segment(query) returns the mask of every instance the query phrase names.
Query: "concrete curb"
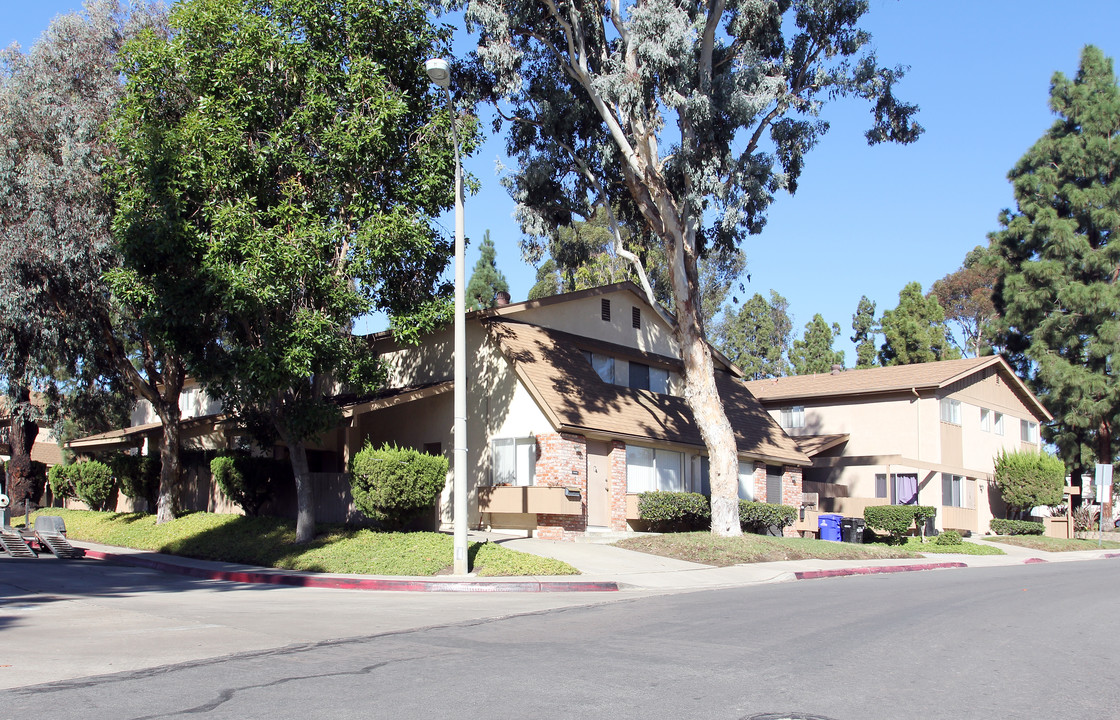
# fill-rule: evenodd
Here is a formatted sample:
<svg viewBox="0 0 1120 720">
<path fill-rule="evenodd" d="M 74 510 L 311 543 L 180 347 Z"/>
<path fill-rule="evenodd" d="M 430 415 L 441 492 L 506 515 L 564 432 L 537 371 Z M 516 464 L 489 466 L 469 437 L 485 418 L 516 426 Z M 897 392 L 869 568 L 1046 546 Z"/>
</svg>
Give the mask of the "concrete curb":
<svg viewBox="0 0 1120 720">
<path fill-rule="evenodd" d="M 952 568 L 964 568 L 969 566 L 965 563 L 961 562 L 944 562 L 940 563 L 916 564 L 885 566 L 875 566 L 826 570 L 798 571 L 793 573 L 796 580 L 803 580 L 845 576 L 878 574 L 921 571 L 926 570 Z"/>
<path fill-rule="evenodd" d="M 209 580 L 315 588 L 359 590 L 426 592 L 618 592 L 618 583 L 611 581 L 555 581 L 521 580 L 514 581 L 401 579 L 377 577 L 356 578 L 327 575 L 315 575 L 263 570 L 226 571 L 188 565 L 127 554 L 121 554 L 85 549 L 86 557 Z"/>
</svg>

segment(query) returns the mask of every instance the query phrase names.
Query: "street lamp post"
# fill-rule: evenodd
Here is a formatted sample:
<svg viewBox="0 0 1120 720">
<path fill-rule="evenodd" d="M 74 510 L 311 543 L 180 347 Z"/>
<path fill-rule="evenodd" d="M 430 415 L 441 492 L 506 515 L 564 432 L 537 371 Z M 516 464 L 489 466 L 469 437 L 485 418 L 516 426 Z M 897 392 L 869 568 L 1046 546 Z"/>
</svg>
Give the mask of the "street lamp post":
<svg viewBox="0 0 1120 720">
<path fill-rule="evenodd" d="M 469 572 L 467 552 L 467 490 L 466 387 L 465 294 L 465 263 L 462 173 L 459 146 L 450 89 L 450 70 L 447 62 L 440 58 L 426 60 L 425 69 L 432 83 L 445 90 L 450 120 L 455 162 L 455 249 L 454 323 L 453 434 L 453 526 L 454 574 L 465 575 Z"/>
</svg>

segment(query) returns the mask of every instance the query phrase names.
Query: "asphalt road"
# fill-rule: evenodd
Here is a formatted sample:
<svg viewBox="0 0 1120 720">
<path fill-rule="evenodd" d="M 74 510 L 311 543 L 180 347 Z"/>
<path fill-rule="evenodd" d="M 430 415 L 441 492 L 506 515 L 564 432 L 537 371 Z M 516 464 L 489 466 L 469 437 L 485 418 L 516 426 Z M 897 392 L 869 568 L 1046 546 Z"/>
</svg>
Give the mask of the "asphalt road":
<svg viewBox="0 0 1120 720">
<path fill-rule="evenodd" d="M 571 599 L 567 607 L 524 607 L 526 614 L 462 619 L 461 598 L 372 593 L 386 616 L 427 602 L 427 627 L 380 631 L 318 642 L 310 641 L 106 675 L 11 689 L 0 693 L 0 718 L 99 719 L 187 717 L 226 718 L 683 718 L 822 717 L 844 720 L 872 718 L 1115 718 L 1120 704 L 1116 670 L 1120 665 L 1120 562 L 1102 561 L 851 577 L 649 597 L 627 597 L 603 604 Z M 349 599 L 358 593 L 300 591 L 311 612 L 325 616 L 355 613 L 374 599 Z M 246 625 L 267 623 L 274 594 L 241 587 L 223 592 L 248 596 L 254 609 Z M 531 603 L 541 598 L 485 596 L 482 603 Z M 0 627 L 0 656 L 8 655 L 9 628 Z M 185 612 L 198 588 L 182 588 Z M 116 599 L 109 593 L 97 599 L 110 608 Z"/>
</svg>

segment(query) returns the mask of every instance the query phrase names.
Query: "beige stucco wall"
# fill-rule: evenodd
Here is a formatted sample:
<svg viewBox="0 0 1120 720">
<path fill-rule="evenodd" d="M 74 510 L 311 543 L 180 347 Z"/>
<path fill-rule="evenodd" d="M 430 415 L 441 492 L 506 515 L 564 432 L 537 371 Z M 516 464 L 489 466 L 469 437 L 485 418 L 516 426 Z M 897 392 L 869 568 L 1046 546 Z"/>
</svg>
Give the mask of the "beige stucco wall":
<svg viewBox="0 0 1120 720">
<path fill-rule="evenodd" d="M 182 419 L 186 419 L 219 413 L 223 410 L 219 401 L 209 397 L 198 384 L 190 380 L 180 394 L 179 405 Z M 131 426 L 135 426 L 160 422 L 159 418 L 150 402 L 141 398 L 135 404 L 130 416 Z"/>
<path fill-rule="evenodd" d="M 545 327 L 670 357 L 679 357 L 678 346 L 672 335 L 671 328 L 653 311 L 626 290 L 553 304 L 543 304 L 538 307 L 522 310 L 506 316 L 510 319 L 536 324 Z M 610 321 L 602 321 L 601 316 L 601 304 L 603 299 L 609 299 L 611 306 Z M 640 309 L 641 326 L 638 330 L 632 327 L 632 311 L 636 306 Z"/>
</svg>

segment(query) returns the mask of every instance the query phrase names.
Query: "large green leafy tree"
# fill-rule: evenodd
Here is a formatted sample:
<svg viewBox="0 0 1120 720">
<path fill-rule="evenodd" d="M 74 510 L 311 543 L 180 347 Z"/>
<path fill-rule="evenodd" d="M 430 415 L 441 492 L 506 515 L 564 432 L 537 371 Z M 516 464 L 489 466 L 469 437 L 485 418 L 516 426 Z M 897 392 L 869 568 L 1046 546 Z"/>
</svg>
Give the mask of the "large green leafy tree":
<svg viewBox="0 0 1120 720">
<path fill-rule="evenodd" d="M 341 383 L 354 393 L 375 388 L 384 375 L 363 341 L 350 335 L 353 319 L 374 308 L 395 315 L 438 306 L 438 279 L 451 253 L 450 243 L 433 230 L 432 216 L 452 204 L 454 163 L 444 98 L 430 86 L 422 62 L 446 49 L 447 33 L 430 25 L 425 3 L 381 0 L 192 0 L 177 5 L 171 16 L 173 34 L 168 42 L 152 34 L 127 47 L 127 84 L 121 124 L 130 177 L 144 179 L 125 199 L 131 212 L 166 229 L 166 245 L 201 259 L 203 295 L 212 301 L 220 324 L 215 338 L 192 355 L 197 371 L 212 393 L 266 445 L 278 438 L 288 449 L 296 484 L 298 541 L 310 541 L 316 529 L 307 444 L 338 422 L 339 412 L 331 397 Z M 468 152 L 477 141 L 473 122 L 458 132 Z"/>
<path fill-rule="evenodd" d="M 876 310 L 876 304 L 864 295 L 859 301 L 856 312 L 852 317 L 852 328 L 854 332 L 850 339 L 856 346 L 857 360 L 856 369 L 864 369 L 874 367 L 876 363 L 876 353 L 875 338 L 879 331 L 875 318 Z"/>
<path fill-rule="evenodd" d="M 1000 214 L 1001 230 L 991 235 L 992 249 L 998 254 L 1000 275 L 995 287 L 994 300 L 1007 357 L 1021 375 L 1028 378 L 1058 423 L 1048 438 L 1059 442 L 1066 460 L 1081 463 L 1081 442 L 1094 448 L 1097 462 L 1110 463 L 1115 456 L 1115 425 L 1120 416 L 1120 388 L 1115 365 L 1120 349 L 1120 168 L 1120 92 L 1111 60 L 1089 45 L 1082 52 L 1077 76 L 1071 79 L 1057 72 L 1051 82 L 1050 107 L 1058 118 L 1048 131 L 1031 147 L 1010 172 L 1017 208 Z"/>
<path fill-rule="evenodd" d="M 493 306 L 495 297 L 498 292 L 509 292 L 508 282 L 496 265 L 496 248 L 490 239 L 489 230 L 486 230 L 480 246 L 480 257 L 475 266 L 469 279 L 465 293 L 468 309 L 485 309 Z"/>
<path fill-rule="evenodd" d="M 959 354 L 950 342 L 943 311 L 934 296 L 923 296 L 920 282 L 910 282 L 900 291 L 898 307 L 884 312 L 879 326 L 885 340 L 879 351 L 880 364 L 886 366 L 911 364 L 959 358 Z"/>
<path fill-rule="evenodd" d="M 739 309 L 733 313 L 729 307 L 717 328 L 715 345 L 721 352 L 742 369 L 747 379 L 754 380 L 787 375 L 789 368 L 787 354 L 792 338 L 792 322 L 788 313 L 788 300 L 771 289 L 769 300 L 757 293 L 743 303 Z"/>
<path fill-rule="evenodd" d="M 946 321 L 956 327 L 960 331 L 962 342 L 958 342 L 955 335 L 949 335 L 955 346 L 965 355 L 978 356 L 991 353 L 991 326 L 996 317 L 992 294 L 997 275 L 994 258 L 990 258 L 990 248 L 977 246 L 967 254 L 961 268 L 934 282 L 929 294 L 935 296 L 943 309 Z"/>
<path fill-rule="evenodd" d="M 844 365 L 844 352 L 833 349 L 832 343 L 840 333 L 840 326 L 834 323 L 830 326 L 820 314 L 816 314 L 810 322 L 806 324 L 803 338 L 794 340 L 788 354 L 793 373 L 799 375 L 829 372 L 833 365 Z"/>
<path fill-rule="evenodd" d="M 867 48 L 870 36 L 857 25 L 868 3 L 854 0 L 733 0 L 714 2 L 663 0 L 558 3 L 529 0 L 470 0 L 465 3 L 468 28 L 479 31 L 475 85 L 511 123 L 507 149 L 518 165 L 508 184 L 518 204 L 518 217 L 530 242 L 544 241 L 576 216 L 590 217 L 598 205 L 615 210 L 609 220 L 618 255 L 634 261 L 643 246 L 664 249 L 684 371 L 684 391 L 711 459 L 713 534 L 739 535 L 736 440 L 716 389 L 713 360 L 705 339 L 698 262 L 711 251 L 732 250 L 763 227 L 767 208 L 778 190 L 795 191 L 806 156 L 829 126 L 819 118 L 828 100 L 851 95 L 872 103 L 875 123 L 868 142 L 915 140 L 920 129 L 911 122 L 916 108 L 897 101 L 892 91 L 901 71 L 881 67 Z M 628 243 L 622 242 L 621 225 L 634 231 Z"/>
<path fill-rule="evenodd" d="M 115 165 L 117 151 L 104 129 L 122 89 L 116 64 L 122 43 L 140 30 L 161 33 L 164 11 L 147 3 L 134 3 L 126 14 L 115 0 L 87 2 L 84 16 L 76 13 L 58 17 L 26 55 L 16 46 L 6 49 L 0 62 L 0 372 L 10 393 L 17 399 L 16 471 L 26 464 L 40 408 L 28 402 L 30 388 L 42 389 L 49 401 L 41 407 L 68 432 L 105 430 L 104 424 L 120 419 L 123 387 L 152 402 L 166 422 L 161 448 L 165 458 L 159 508 L 160 520 L 172 518 L 172 493 L 178 473 L 176 437 L 181 366 L 175 353 L 168 350 L 153 312 L 160 306 L 113 294 L 102 280 L 107 274 L 120 273 L 123 257 L 111 231 L 113 204 L 105 182 L 105 170 Z"/>
</svg>

